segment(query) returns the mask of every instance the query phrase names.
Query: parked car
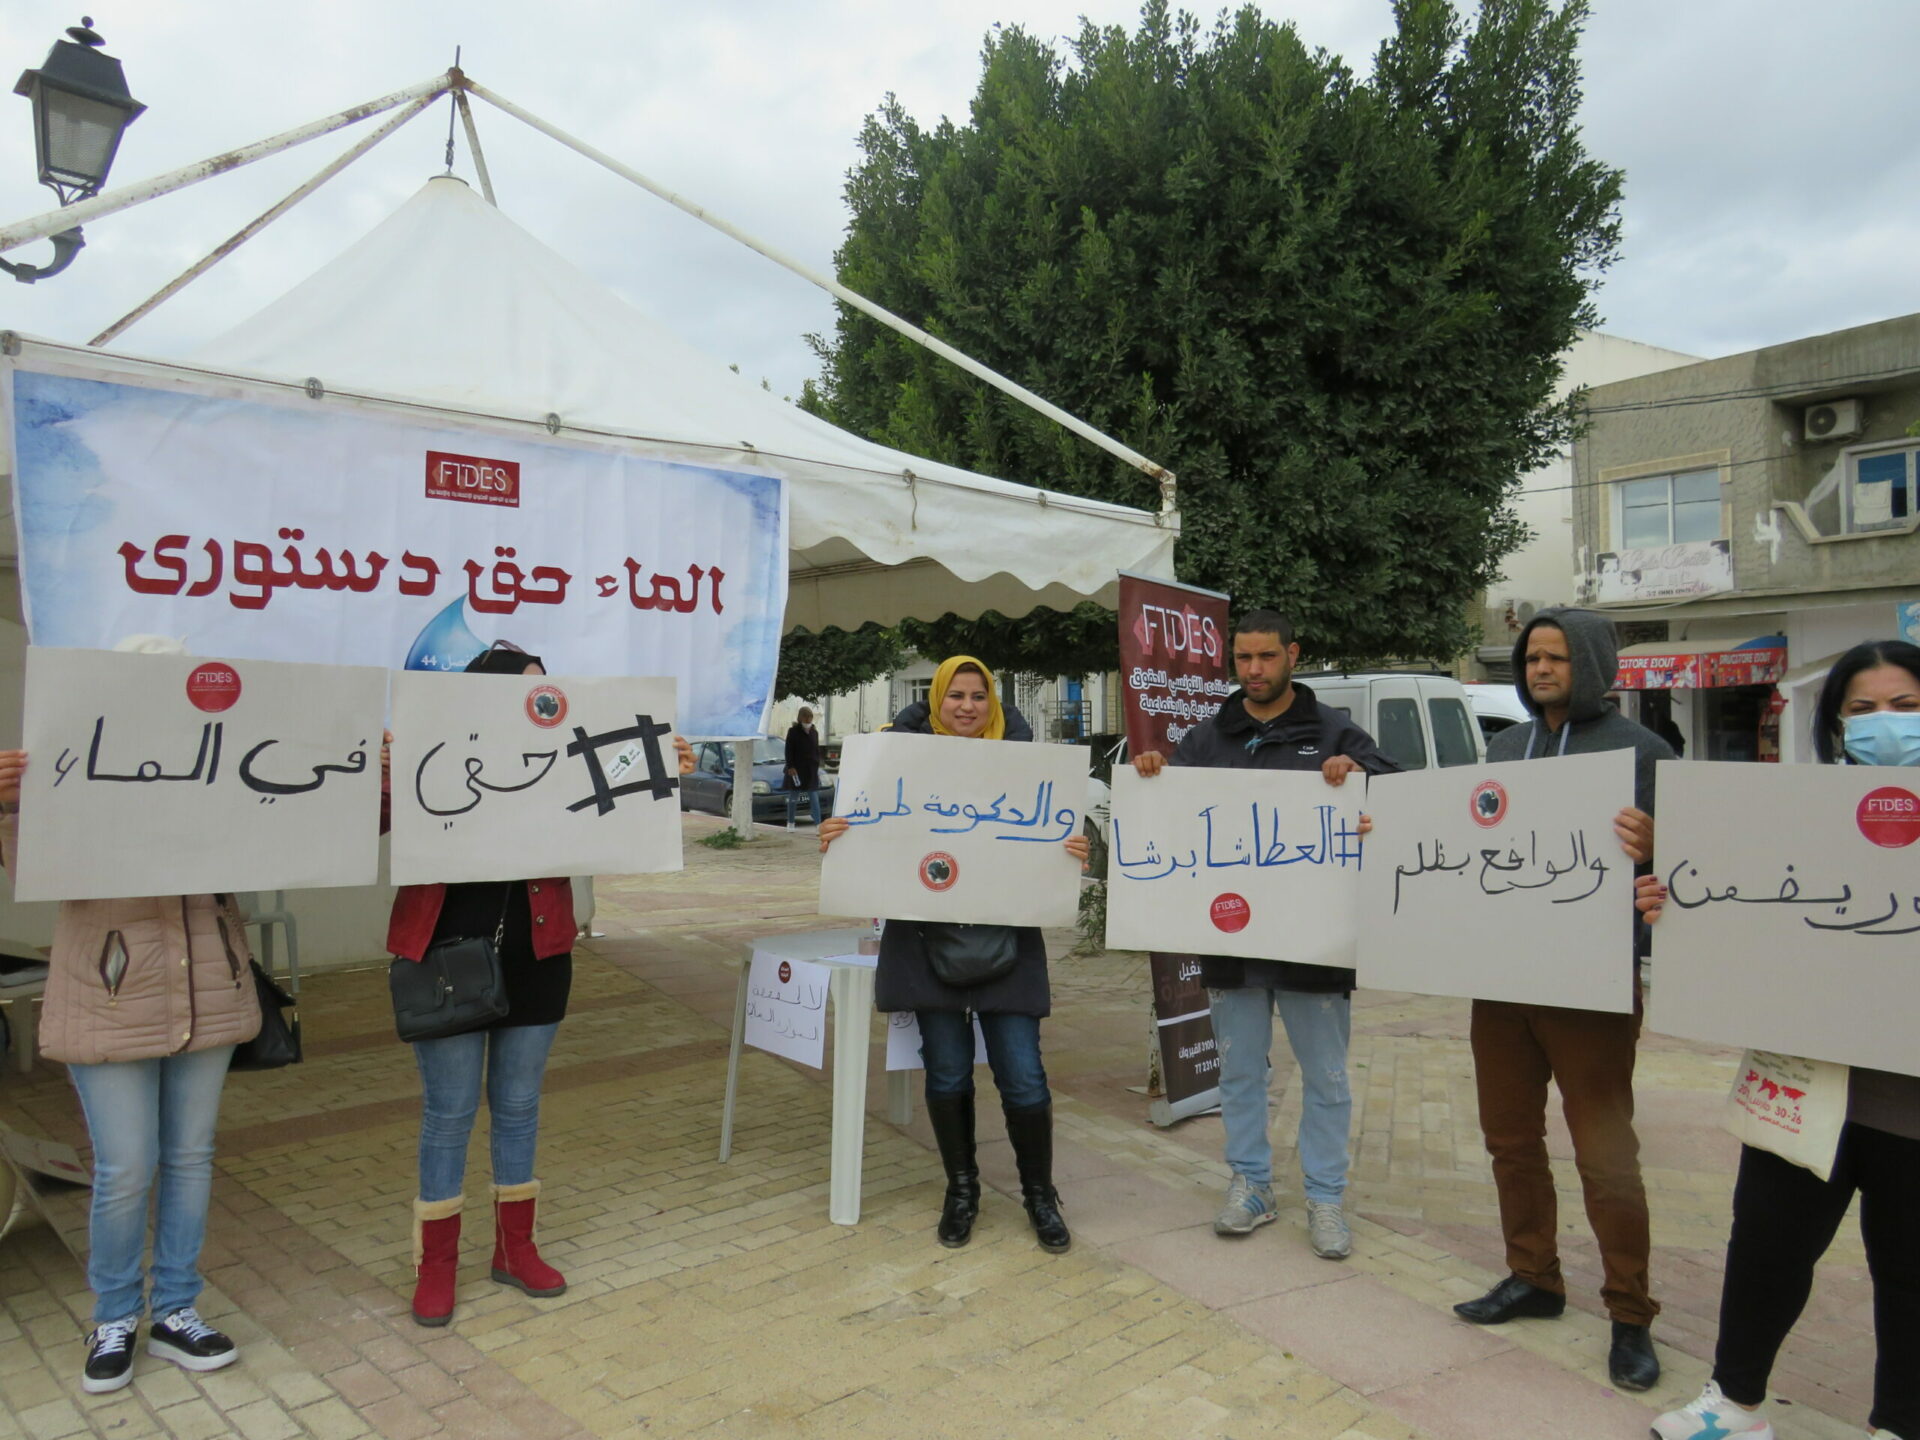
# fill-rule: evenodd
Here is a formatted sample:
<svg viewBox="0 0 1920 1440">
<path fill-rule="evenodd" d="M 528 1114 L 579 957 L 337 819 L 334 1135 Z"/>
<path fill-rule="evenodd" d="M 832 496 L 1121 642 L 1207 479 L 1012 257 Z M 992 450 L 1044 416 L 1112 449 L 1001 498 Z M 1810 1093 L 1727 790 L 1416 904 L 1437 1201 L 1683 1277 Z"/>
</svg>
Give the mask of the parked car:
<svg viewBox="0 0 1920 1440">
<path fill-rule="evenodd" d="M 1527 722 L 1532 718 L 1511 683 L 1476 683 L 1462 685 L 1486 741 L 1501 731 L 1513 725 Z"/>
<path fill-rule="evenodd" d="M 1484 739 L 1469 706 L 1462 683 L 1441 673 L 1388 672 L 1298 672 L 1295 678 L 1309 686 L 1318 702 L 1340 710 L 1366 729 L 1382 751 L 1408 770 L 1476 764 L 1484 758 Z"/>
<path fill-rule="evenodd" d="M 680 779 L 681 809 L 725 815 L 731 814 L 735 785 L 732 742 L 705 742 L 694 744 L 695 770 Z M 782 737 L 764 736 L 753 741 L 752 794 L 753 817 L 756 822 L 784 823 L 786 817 L 785 766 L 785 745 Z M 822 818 L 832 814 L 833 787 L 823 785 L 820 794 Z M 811 820 L 811 808 L 803 794 L 795 806 L 796 819 Z"/>
</svg>

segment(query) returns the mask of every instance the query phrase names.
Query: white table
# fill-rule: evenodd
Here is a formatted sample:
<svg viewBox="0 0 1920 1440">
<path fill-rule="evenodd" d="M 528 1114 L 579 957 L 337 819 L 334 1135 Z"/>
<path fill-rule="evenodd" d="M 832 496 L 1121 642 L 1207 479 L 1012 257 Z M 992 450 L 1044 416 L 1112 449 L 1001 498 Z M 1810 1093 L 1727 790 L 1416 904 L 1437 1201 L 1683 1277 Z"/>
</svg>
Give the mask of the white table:
<svg viewBox="0 0 1920 1440">
<path fill-rule="evenodd" d="M 829 1001 L 832 1018 L 832 1122 L 830 1152 L 829 1217 L 834 1224 L 857 1225 L 860 1213 L 866 1108 L 876 957 L 858 955 L 858 944 L 869 932 L 863 928 L 771 936 L 753 941 L 741 962 L 732 1029 L 718 1160 L 724 1164 L 730 1160 L 738 1077 L 746 1021 L 750 967 L 754 953 L 825 965 L 830 970 Z M 888 1075 L 887 1119 L 902 1126 L 912 1119 L 911 1071 L 895 1071 Z"/>
</svg>

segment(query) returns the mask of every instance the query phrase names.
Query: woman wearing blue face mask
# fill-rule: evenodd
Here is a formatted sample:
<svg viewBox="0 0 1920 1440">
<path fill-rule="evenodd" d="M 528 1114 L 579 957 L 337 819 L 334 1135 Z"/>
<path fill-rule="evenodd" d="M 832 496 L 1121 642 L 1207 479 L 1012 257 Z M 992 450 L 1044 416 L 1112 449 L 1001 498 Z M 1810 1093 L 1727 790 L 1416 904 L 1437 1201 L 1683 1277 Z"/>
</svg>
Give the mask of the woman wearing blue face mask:
<svg viewBox="0 0 1920 1440">
<path fill-rule="evenodd" d="M 1920 1439 L 1920 1232 L 1920 1077 L 1855 1067 L 1850 1073 L 1847 1119 L 1828 1181 L 1767 1151 L 1743 1145 L 1735 1191 L 1713 1375 L 1700 1397 L 1685 1408 L 1662 1415 L 1652 1427 L 1657 1440 L 1773 1440 L 1772 1426 L 1758 1411 L 1777 1352 L 1809 1298 L 1815 1265 L 1828 1248 L 1857 1191 L 1862 1232 L 1873 1287 L 1877 1361 L 1870 1424 L 1881 1440 Z M 1920 767 L 1920 648 L 1896 640 L 1857 645 L 1832 666 L 1816 707 L 1813 738 L 1821 762 Z M 1640 880 L 1637 903 L 1652 921 L 1665 897 L 1656 876 Z"/>
</svg>

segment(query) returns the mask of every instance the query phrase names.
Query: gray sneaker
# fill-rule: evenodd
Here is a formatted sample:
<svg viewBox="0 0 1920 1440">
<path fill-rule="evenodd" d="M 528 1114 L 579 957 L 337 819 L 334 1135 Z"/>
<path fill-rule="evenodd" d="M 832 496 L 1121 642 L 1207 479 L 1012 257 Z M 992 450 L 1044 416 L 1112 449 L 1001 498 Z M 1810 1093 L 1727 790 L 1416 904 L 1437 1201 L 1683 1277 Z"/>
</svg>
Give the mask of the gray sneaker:
<svg viewBox="0 0 1920 1440">
<path fill-rule="evenodd" d="M 1339 1203 L 1307 1201 L 1310 1246 L 1318 1257 L 1332 1259 L 1344 1259 L 1351 1253 L 1351 1237 L 1350 1230 Z"/>
<path fill-rule="evenodd" d="M 1242 1235 L 1250 1233 L 1259 1226 L 1274 1221 L 1277 1215 L 1271 1186 L 1256 1186 L 1243 1176 L 1235 1173 L 1223 1205 L 1214 1222 L 1215 1233 L 1223 1235 Z"/>
</svg>

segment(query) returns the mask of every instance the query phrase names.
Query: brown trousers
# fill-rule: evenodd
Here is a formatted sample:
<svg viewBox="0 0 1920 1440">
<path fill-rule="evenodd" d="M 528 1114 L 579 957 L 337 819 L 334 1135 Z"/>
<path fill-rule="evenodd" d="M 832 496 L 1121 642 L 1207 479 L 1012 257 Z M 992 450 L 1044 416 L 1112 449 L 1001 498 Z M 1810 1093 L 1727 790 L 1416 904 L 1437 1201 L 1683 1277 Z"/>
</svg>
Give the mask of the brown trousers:
<svg viewBox="0 0 1920 1440">
<path fill-rule="evenodd" d="M 1637 995 L 1634 1014 L 1622 1014 L 1481 1000 L 1472 1004 L 1471 1033 L 1481 1123 L 1496 1183 L 1509 1270 L 1522 1279 L 1547 1291 L 1566 1293 L 1557 1252 L 1557 1199 L 1545 1143 L 1548 1080 L 1557 1081 L 1583 1187 L 1587 1216 L 1604 1264 L 1603 1299 L 1612 1320 L 1648 1325 L 1660 1309 L 1649 1293 L 1649 1221 L 1634 1129 L 1632 1080 L 1641 1018 Z"/>
</svg>

